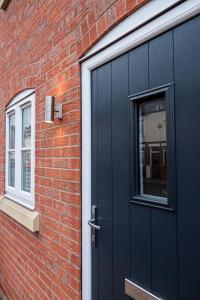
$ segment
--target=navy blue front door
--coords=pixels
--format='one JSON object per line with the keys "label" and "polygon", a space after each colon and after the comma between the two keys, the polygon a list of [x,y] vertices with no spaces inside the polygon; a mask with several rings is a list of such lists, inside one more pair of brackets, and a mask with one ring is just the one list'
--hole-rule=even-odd
{"label": "navy blue front door", "polygon": [[198,299],[200,294],[199,280],[200,276],[200,201],[199,197],[200,177],[200,136],[199,132],[200,108],[200,17],[198,16],[104,65],[92,71],[92,206],[96,207],[95,222],[101,229],[95,231],[95,241],[93,235],[92,250],[92,300],[119,300],[130,299],[125,293],[124,287],[126,278],[161,298],[167,300],[187,300]]}

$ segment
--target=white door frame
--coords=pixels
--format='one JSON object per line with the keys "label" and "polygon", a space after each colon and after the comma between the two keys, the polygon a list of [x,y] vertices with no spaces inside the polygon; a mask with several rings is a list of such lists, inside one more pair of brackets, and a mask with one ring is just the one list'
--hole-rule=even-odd
{"label": "white door frame", "polygon": [[[177,0],[152,0],[134,13],[117,26],[92,48],[82,60],[81,58],[82,96],[82,300],[91,300],[91,233],[88,221],[91,216],[91,74],[92,70],[111,60],[124,53],[170,29],[200,13],[200,0],[188,0],[184,2]],[[146,25],[142,26],[145,22]],[[179,4],[175,6],[172,5]]]}

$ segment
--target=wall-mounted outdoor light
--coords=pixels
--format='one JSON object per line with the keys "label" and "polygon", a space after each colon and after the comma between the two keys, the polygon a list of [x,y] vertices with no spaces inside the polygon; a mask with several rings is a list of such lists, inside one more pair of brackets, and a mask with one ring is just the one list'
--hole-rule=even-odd
{"label": "wall-mounted outdoor light", "polygon": [[54,112],[56,118],[61,120],[62,118],[62,104],[59,104],[61,103],[55,105],[55,98],[52,96],[46,96],[45,114],[45,122],[48,123],[53,123],[54,121]]}

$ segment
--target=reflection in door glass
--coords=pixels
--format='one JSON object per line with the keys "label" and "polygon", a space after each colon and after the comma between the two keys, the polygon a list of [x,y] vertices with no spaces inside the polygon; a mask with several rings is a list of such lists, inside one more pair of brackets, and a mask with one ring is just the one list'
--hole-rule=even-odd
{"label": "reflection in door glass", "polygon": [[166,121],[165,100],[162,98],[154,100],[144,102],[139,105],[139,147],[140,151],[139,156],[140,160],[140,191],[141,195],[147,195],[160,197],[167,198],[167,175],[166,140]]}

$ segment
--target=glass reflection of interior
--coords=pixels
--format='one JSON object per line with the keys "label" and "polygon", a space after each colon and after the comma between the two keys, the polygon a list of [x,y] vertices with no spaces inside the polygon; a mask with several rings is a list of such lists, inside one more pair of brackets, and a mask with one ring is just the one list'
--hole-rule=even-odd
{"label": "glass reflection of interior", "polygon": [[8,185],[12,187],[15,187],[15,114],[13,114],[9,116],[9,135],[8,156]]}
{"label": "glass reflection of interior", "polygon": [[140,191],[141,195],[147,195],[160,197],[167,198],[167,173],[166,140],[166,121],[165,100],[162,98],[154,100],[144,102],[139,105],[139,127],[140,169]]}
{"label": "glass reflection of interior", "polygon": [[30,192],[31,188],[31,106],[28,106],[22,110],[22,190],[28,192]]}
{"label": "glass reflection of interior", "polygon": [[8,169],[9,167],[8,176],[8,185],[12,187],[15,187],[15,152],[13,151],[11,152],[9,152],[8,161],[9,159],[8,164]]}
{"label": "glass reflection of interior", "polygon": [[30,148],[31,146],[31,108],[30,106],[25,108],[24,108],[22,112],[22,122],[23,128],[22,132],[23,132],[22,136],[22,140],[23,148]]}

